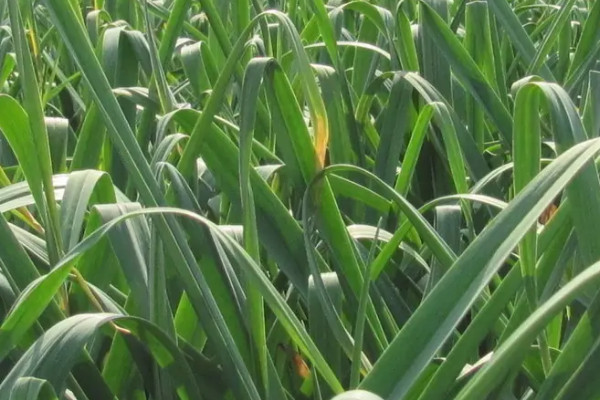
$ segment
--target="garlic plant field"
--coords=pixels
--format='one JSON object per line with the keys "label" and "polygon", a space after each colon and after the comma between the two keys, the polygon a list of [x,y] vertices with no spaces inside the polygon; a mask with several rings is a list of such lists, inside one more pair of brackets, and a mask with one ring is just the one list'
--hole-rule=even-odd
{"label": "garlic plant field", "polygon": [[543,400],[599,400],[600,326],[600,185],[596,158],[600,152],[600,1],[585,0],[0,0],[0,400],[59,399],[388,400]]}

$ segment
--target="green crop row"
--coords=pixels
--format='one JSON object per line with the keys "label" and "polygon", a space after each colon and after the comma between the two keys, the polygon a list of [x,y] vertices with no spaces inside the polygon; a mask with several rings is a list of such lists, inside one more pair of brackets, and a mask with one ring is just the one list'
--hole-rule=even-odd
{"label": "green crop row", "polygon": [[600,400],[600,235],[600,182],[597,165],[600,146],[600,2],[591,0],[160,0],[0,0],[0,400],[59,399],[96,400],[245,399],[385,400]]}

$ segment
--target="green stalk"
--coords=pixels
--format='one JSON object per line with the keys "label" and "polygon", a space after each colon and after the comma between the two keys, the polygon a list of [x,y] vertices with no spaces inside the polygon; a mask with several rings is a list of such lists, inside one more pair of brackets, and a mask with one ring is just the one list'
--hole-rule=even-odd
{"label": "green stalk", "polygon": [[[243,236],[244,248],[248,254],[260,266],[260,251],[255,204],[250,179],[252,145],[257,102],[252,99],[258,97],[258,90],[260,86],[264,69],[268,64],[257,63],[250,64],[245,74],[242,89],[242,98],[240,132],[240,152],[238,174],[239,172],[240,197],[243,225]],[[269,385],[268,366],[268,352],[266,340],[266,330],[264,306],[264,302],[259,290],[254,286],[251,280],[247,278],[246,283],[247,303],[249,311],[249,322],[250,330],[258,355],[257,359],[259,367],[260,375],[265,393],[267,393]]]}
{"label": "green stalk", "polygon": [[[173,110],[175,100],[169,88],[166,78],[163,66],[166,60],[161,60],[158,53],[155,39],[148,9],[148,0],[145,0],[143,4],[144,22],[145,20],[151,63],[153,72],[152,83],[152,87],[155,87],[159,97],[162,113],[167,113]],[[167,41],[168,45],[171,42]]]}
{"label": "green stalk", "polygon": [[[171,11],[168,15],[165,30],[158,49],[158,64],[154,58],[152,58],[153,68],[155,75],[157,70],[162,70],[164,76],[164,69],[174,50],[177,38],[185,22],[185,15],[191,4],[191,0],[176,0]],[[157,110],[153,107],[146,107],[142,113],[137,131],[138,142],[142,150],[145,152],[148,146]],[[150,96],[157,93],[156,79],[152,79],[149,90]],[[163,101],[169,98],[168,94],[168,90],[163,87],[161,91]],[[145,3],[145,17],[148,22],[148,18],[147,14],[150,7],[147,1]],[[147,21],[147,27],[148,33],[150,36],[150,25]]]}
{"label": "green stalk", "polygon": [[[515,196],[540,172],[541,146],[541,135],[539,118],[532,118],[522,113],[539,109],[539,94],[534,91],[519,91],[515,103],[515,111],[513,139],[513,159],[515,164],[514,183]],[[537,309],[538,303],[536,282],[537,238],[537,228],[534,224],[519,245],[520,263],[526,295],[530,313],[532,313]],[[550,351],[544,332],[542,332],[539,337],[542,364],[546,375],[550,372],[551,365]]]}
{"label": "green stalk", "polygon": [[371,271],[373,264],[372,262],[377,244],[382,219],[380,219],[367,259],[365,271],[363,276],[364,282],[360,295],[354,334],[354,348],[352,356],[352,361],[350,375],[350,390],[358,387],[360,379],[361,359],[363,348],[365,322],[366,320],[366,313],[368,302],[371,279]]}
{"label": "green stalk", "polygon": [[[59,220],[52,180],[52,167],[47,133],[38,84],[32,58],[24,33],[24,29],[17,0],[10,0],[9,5],[9,14],[13,35],[14,45],[17,57],[17,64],[23,90],[23,104],[29,118],[31,133],[37,155],[38,155],[40,172],[42,180],[42,188],[31,188],[39,210],[43,215],[48,249],[51,265],[57,263],[61,256],[61,248],[62,248],[59,225]],[[38,189],[42,189],[45,197],[42,197]]]}

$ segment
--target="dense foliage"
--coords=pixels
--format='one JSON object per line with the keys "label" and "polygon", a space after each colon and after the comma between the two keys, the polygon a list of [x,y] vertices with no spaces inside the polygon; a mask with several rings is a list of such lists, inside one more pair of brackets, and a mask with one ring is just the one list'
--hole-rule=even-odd
{"label": "dense foliage", "polygon": [[600,145],[600,2],[591,0],[371,0],[137,0],[0,0],[0,399],[323,399],[392,400],[489,399],[599,399],[600,387],[596,367],[600,361],[600,241],[600,182],[595,161]]}

